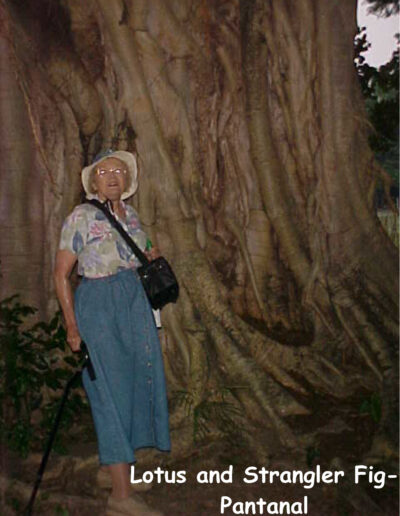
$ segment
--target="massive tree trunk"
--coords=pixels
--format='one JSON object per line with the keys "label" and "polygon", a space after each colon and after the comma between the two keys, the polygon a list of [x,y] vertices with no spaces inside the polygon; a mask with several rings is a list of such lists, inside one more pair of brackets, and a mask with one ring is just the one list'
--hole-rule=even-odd
{"label": "massive tree trunk", "polygon": [[[247,417],[241,437],[259,458],[267,457],[278,443],[292,449],[314,445],[316,438],[323,440],[331,417],[339,428],[351,428],[353,437],[364,427],[357,409],[373,393],[381,398],[384,412],[375,433],[376,453],[389,453],[397,437],[396,409],[397,375],[397,251],[379,223],[370,200],[375,181],[373,158],[367,144],[367,126],[353,61],[356,1],[302,0],[295,1],[229,0],[115,0],[44,2],[40,13],[28,3],[2,2],[2,38],[12,56],[27,121],[19,145],[29,140],[35,160],[12,176],[10,167],[2,169],[2,179],[21,201],[27,189],[42,208],[43,277],[46,287],[42,299],[51,311],[55,305],[51,293],[49,256],[53,256],[61,221],[79,197],[79,170],[102,146],[136,151],[140,161],[140,189],[134,200],[146,230],[176,270],[182,288],[179,303],[163,310],[165,363],[170,391],[184,391],[193,409],[215,402],[222,414],[225,400]],[[185,422],[184,405],[172,402],[172,427],[179,430]],[[366,424],[362,454],[372,446],[371,427]],[[16,231],[21,203],[15,202],[10,223]],[[4,104],[11,83],[2,77],[0,102]],[[208,421],[215,437],[224,435],[217,419]],[[31,188],[42,178],[45,193]],[[176,446],[190,446],[190,439],[180,439]],[[19,287],[8,278],[8,290]],[[318,413],[326,406],[324,423]]]}

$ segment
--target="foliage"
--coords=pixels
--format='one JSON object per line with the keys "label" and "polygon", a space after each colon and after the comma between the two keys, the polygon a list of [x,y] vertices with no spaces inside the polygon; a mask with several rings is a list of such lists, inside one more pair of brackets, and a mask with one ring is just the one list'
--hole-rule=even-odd
{"label": "foliage", "polygon": [[[59,312],[56,313],[49,323],[41,322],[28,326],[29,318],[37,311],[33,307],[20,304],[17,294],[0,302],[0,440],[25,457],[33,448],[42,447],[52,426],[60,397],[60,390],[73,373],[73,369],[79,365],[79,359],[71,355],[65,355],[66,337]],[[86,399],[76,391],[66,403],[54,448],[60,452],[64,451],[63,442],[63,434],[87,407]]]}
{"label": "foliage", "polygon": [[192,419],[193,427],[193,441],[196,443],[206,438],[212,431],[216,429],[224,435],[229,441],[236,442],[238,437],[244,430],[244,425],[241,424],[242,413],[237,405],[227,399],[237,387],[222,387],[217,390],[207,390],[204,395],[202,400],[196,403],[193,394],[187,391],[175,391],[173,398],[177,401],[178,405],[184,406],[186,415]]}
{"label": "foliage", "polygon": [[[399,148],[398,136],[399,132],[399,122],[398,118],[399,106],[399,48],[394,52],[390,61],[377,69],[367,64],[362,55],[370,46],[366,38],[365,28],[361,28],[355,42],[355,62],[369,120],[373,127],[369,139],[370,145],[377,159],[398,185],[399,175],[398,170]],[[400,37],[397,35],[398,43]]]}
{"label": "foliage", "polygon": [[372,418],[374,422],[378,424],[380,422],[382,414],[382,404],[381,399],[378,394],[374,393],[368,399],[364,400],[360,407],[360,414],[368,414]]}
{"label": "foliage", "polygon": [[398,0],[365,0],[368,5],[369,3],[369,12],[386,17],[400,13],[400,6]]}
{"label": "foliage", "polygon": [[306,453],[306,462],[309,468],[311,468],[315,460],[320,458],[321,455],[319,447],[312,446],[307,448]]}

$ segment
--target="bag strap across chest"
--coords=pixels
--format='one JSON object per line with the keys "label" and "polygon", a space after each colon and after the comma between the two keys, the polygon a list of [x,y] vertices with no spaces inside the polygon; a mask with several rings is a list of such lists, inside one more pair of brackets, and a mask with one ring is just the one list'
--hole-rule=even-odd
{"label": "bag strap across chest", "polygon": [[107,207],[103,203],[96,199],[86,199],[85,202],[91,204],[99,209],[107,218],[112,226],[117,230],[124,240],[132,250],[136,256],[143,265],[149,264],[150,262],[144,253],[140,249],[118,221],[112,214]]}

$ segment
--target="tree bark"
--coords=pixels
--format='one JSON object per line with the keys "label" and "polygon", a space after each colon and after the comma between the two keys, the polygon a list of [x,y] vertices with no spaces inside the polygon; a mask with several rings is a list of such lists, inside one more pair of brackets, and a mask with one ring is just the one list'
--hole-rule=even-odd
{"label": "tree bark", "polygon": [[[397,398],[397,250],[382,228],[368,198],[376,169],[367,143],[366,120],[353,62],[356,1],[228,0],[221,2],[179,0],[98,0],[85,3],[69,0],[53,16],[68,16],[70,32],[61,40],[46,34],[46,54],[35,24],[49,22],[42,16],[2,2],[2,36],[14,53],[20,94],[18,108],[26,132],[20,144],[35,156],[33,176],[26,165],[10,176],[11,164],[2,171],[2,179],[20,200],[28,188],[36,202],[43,197],[31,185],[44,181],[43,213],[37,223],[45,237],[39,255],[46,287],[40,298],[49,311],[55,307],[48,279],[61,221],[79,198],[79,170],[98,150],[112,146],[138,152],[140,169],[140,189],[134,200],[146,230],[175,268],[183,291],[178,304],[163,310],[166,370],[171,390],[184,391],[191,404],[193,424],[196,410],[208,403],[237,408],[247,419],[242,438],[254,453],[265,457],[268,442],[294,449],[323,438],[316,407],[329,401],[329,418],[344,412],[346,421],[357,420],[362,399],[378,392],[383,406],[383,416],[375,435],[380,443],[397,440],[397,426],[393,423]],[[182,406],[174,400],[171,420],[177,432],[186,416]],[[17,91],[10,75],[1,79],[2,107],[8,95]],[[14,202],[10,222],[15,232],[24,214]],[[209,417],[213,437],[223,434],[216,418]],[[364,435],[363,454],[372,444],[371,435]],[[23,288],[9,275],[9,288]],[[27,233],[18,233],[21,245]],[[9,156],[19,154],[15,146]]]}

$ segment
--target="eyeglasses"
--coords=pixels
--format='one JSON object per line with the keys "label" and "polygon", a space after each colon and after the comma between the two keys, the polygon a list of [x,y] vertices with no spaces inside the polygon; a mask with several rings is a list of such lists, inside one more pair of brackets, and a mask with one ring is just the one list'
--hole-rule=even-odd
{"label": "eyeglasses", "polygon": [[111,174],[112,173],[118,176],[121,176],[126,174],[128,170],[119,168],[113,169],[105,169],[99,168],[95,171],[98,176],[102,177],[106,177],[106,176]]}

